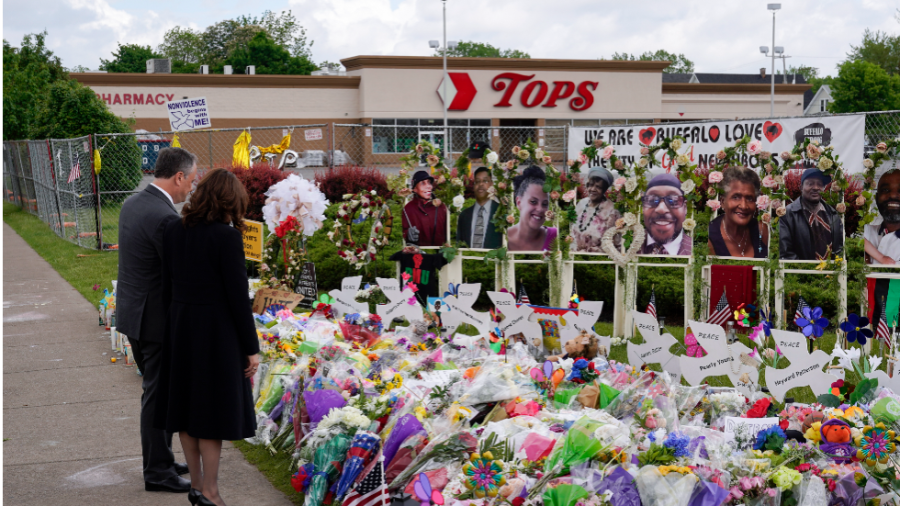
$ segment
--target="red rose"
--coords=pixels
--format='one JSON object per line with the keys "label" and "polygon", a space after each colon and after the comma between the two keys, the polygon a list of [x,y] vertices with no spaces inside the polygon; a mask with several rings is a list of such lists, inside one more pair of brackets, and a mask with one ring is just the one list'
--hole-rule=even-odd
{"label": "red rose", "polygon": [[768,398],[764,398],[758,400],[751,409],[747,411],[746,418],[761,418],[765,417],[771,402]]}
{"label": "red rose", "polygon": [[780,428],[783,430],[787,430],[789,425],[789,422],[786,420],[781,420],[779,423]]}
{"label": "red rose", "polygon": [[512,506],[522,506],[523,502],[524,504],[525,499],[521,497],[517,497],[512,500]]}

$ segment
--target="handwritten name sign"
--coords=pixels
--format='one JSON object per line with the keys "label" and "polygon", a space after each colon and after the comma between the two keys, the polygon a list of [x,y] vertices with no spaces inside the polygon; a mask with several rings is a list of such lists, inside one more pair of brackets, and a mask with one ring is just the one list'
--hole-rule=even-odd
{"label": "handwritten name sign", "polygon": [[[567,342],[579,336],[582,330],[587,330],[591,335],[596,335],[594,331],[594,326],[599,318],[602,311],[603,305],[603,301],[582,301],[579,305],[577,313],[571,311],[566,313],[563,317],[565,324],[560,329],[560,341],[564,347]],[[598,336],[600,345],[605,346],[608,351],[610,348],[610,337]]]}
{"label": "handwritten name sign", "polygon": [[442,315],[442,322],[449,335],[453,335],[461,324],[466,323],[473,325],[481,335],[487,335],[490,330],[490,324],[491,322],[490,313],[485,313],[474,311],[472,307],[481,291],[481,287],[480,283],[473,283],[471,284],[460,284],[458,288],[458,294],[456,297],[450,296],[443,298],[445,304],[449,310],[446,316]]}
{"label": "handwritten name sign", "polygon": [[342,314],[368,312],[369,307],[367,302],[357,302],[356,297],[360,284],[363,276],[343,277],[340,290],[332,290],[328,294],[336,300],[332,305],[335,310]]}
{"label": "handwritten name sign", "polygon": [[376,278],[376,281],[384,294],[391,301],[386,304],[379,304],[376,309],[378,314],[386,321],[398,317],[404,318],[409,322],[424,320],[424,315],[421,305],[417,302],[409,304],[410,299],[415,300],[415,295],[409,288],[405,288],[401,291],[398,279],[388,278]]}
{"label": "handwritten name sign", "polygon": [[778,425],[779,421],[778,417],[756,418],[724,417],[723,431],[730,434],[734,434],[740,425],[748,428],[748,434],[756,435],[761,431],[773,426]]}
{"label": "handwritten name sign", "polygon": [[253,313],[261,314],[270,306],[274,304],[283,305],[286,309],[291,310],[297,306],[304,297],[300,294],[268,288],[261,288],[256,292],[253,303],[252,308]]}
{"label": "handwritten name sign", "polygon": [[[706,377],[727,375],[735,388],[743,394],[748,396],[754,390],[753,385],[757,384],[759,379],[759,372],[756,368],[744,365],[740,361],[740,354],[752,352],[749,348],[739,342],[732,343],[729,347],[724,330],[721,326],[702,322],[689,321],[688,326],[694,334],[699,344],[709,353],[703,357],[681,357],[681,363],[686,381],[691,385],[700,385]],[[741,381],[745,373],[749,382]]]}
{"label": "handwritten name sign", "polygon": [[533,312],[533,308],[526,304],[516,307],[512,293],[488,291],[488,296],[497,308],[501,310],[505,317],[502,322],[498,325],[506,337],[508,337],[521,332],[527,339],[532,339],[538,337],[542,337],[542,330],[540,325],[536,322],[529,321],[529,317]]}
{"label": "handwritten name sign", "polygon": [[821,350],[816,350],[809,354],[806,342],[806,337],[799,333],[773,329],[772,336],[783,354],[790,362],[789,367],[782,369],[775,369],[771,367],[766,367],[765,372],[767,385],[773,397],[782,401],[790,388],[809,386],[816,397],[829,392],[831,384],[839,379],[833,375],[823,372],[823,367],[830,364],[831,358],[828,354]]}
{"label": "handwritten name sign", "polygon": [[656,318],[651,315],[637,311],[632,311],[633,320],[644,340],[644,344],[636,344],[630,341],[627,344],[627,355],[630,363],[635,366],[642,364],[658,363],[663,370],[672,374],[676,382],[680,382],[682,373],[681,358],[674,355],[669,351],[671,347],[678,343],[670,333],[659,335],[659,327]]}

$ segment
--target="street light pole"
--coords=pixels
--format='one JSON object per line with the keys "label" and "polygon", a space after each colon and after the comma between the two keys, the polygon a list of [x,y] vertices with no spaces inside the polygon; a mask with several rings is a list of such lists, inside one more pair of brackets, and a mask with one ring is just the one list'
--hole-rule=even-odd
{"label": "street light pole", "polygon": [[772,44],[771,69],[771,87],[770,110],[770,117],[774,117],[774,106],[775,84],[775,24],[776,20],[775,17],[776,13],[781,7],[781,3],[770,3],[766,7],[773,12]]}
{"label": "street light pole", "polygon": [[448,79],[447,64],[447,53],[446,16],[446,0],[442,0],[443,10],[443,44],[442,48],[443,60],[443,117],[444,131],[443,148],[443,154],[446,159],[449,152],[448,149],[448,116],[447,83]]}

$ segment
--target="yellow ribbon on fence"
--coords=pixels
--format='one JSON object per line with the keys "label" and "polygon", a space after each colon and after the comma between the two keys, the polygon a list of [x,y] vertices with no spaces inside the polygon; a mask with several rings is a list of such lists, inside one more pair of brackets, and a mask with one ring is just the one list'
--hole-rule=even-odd
{"label": "yellow ribbon on fence", "polygon": [[173,134],[173,138],[171,142],[171,147],[175,147],[180,148],[181,146],[178,135],[177,134]]}
{"label": "yellow ribbon on fence", "polygon": [[101,169],[101,161],[100,150],[96,148],[93,152],[93,156],[94,158],[93,162],[93,166],[95,174],[99,174],[99,173]]}
{"label": "yellow ribbon on fence", "polygon": [[290,147],[291,135],[289,132],[288,134],[284,136],[280,143],[281,144],[274,144],[268,147],[259,147],[260,153],[263,154],[281,154]]}
{"label": "yellow ribbon on fence", "polygon": [[246,169],[250,169],[250,159],[249,148],[251,140],[251,136],[249,132],[245,130],[238,137],[234,144],[233,160],[232,164],[234,168],[241,167]]}

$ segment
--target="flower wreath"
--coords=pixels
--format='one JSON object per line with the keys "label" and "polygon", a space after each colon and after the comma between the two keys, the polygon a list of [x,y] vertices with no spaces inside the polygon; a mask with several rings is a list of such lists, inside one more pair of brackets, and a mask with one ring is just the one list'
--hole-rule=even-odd
{"label": "flower wreath", "polygon": [[[333,242],[339,248],[338,255],[346,261],[360,269],[370,262],[375,260],[377,252],[381,250],[389,243],[393,225],[393,218],[390,208],[376,191],[343,195],[344,201],[339,207],[331,230],[327,235],[329,240]],[[373,224],[365,247],[359,246],[352,236],[352,225],[367,220],[371,215],[373,219]]]}
{"label": "flower wreath", "polygon": [[389,189],[393,190],[398,197],[405,199],[412,195],[412,190],[409,186],[410,175],[417,170],[422,162],[426,164],[435,180],[433,192],[435,198],[434,203],[437,207],[443,202],[451,203],[459,210],[462,206],[457,197],[463,197],[465,186],[464,180],[469,174],[468,165],[462,166],[458,163],[454,168],[447,167],[442,157],[440,148],[427,141],[421,141],[412,150],[401,158],[401,168],[397,176],[389,176],[388,181]]}

